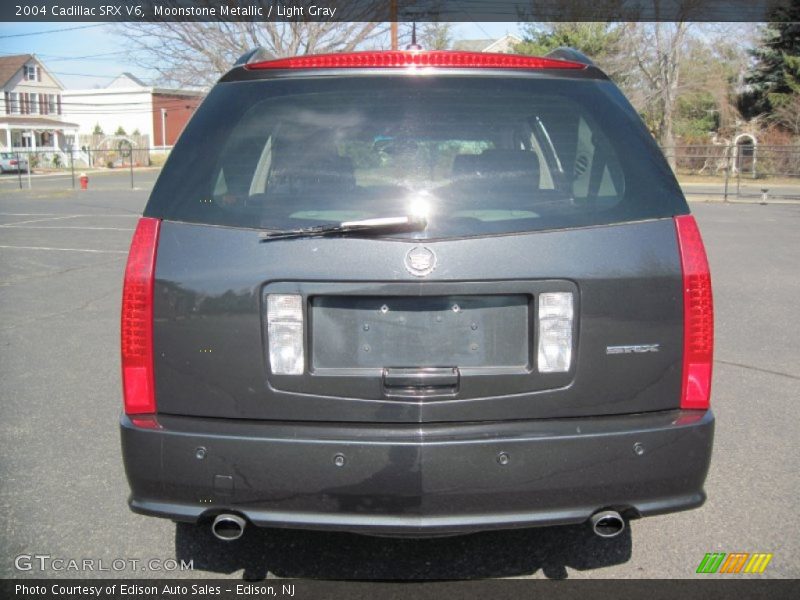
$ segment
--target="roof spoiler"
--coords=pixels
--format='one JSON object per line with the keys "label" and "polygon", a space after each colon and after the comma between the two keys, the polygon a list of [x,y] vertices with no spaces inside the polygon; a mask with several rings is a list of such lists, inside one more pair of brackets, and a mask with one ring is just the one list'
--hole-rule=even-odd
{"label": "roof spoiler", "polygon": [[567,47],[559,47],[546,54],[544,58],[548,58],[575,62],[584,64],[588,66],[595,66],[592,60],[588,58],[585,54],[573,48]]}
{"label": "roof spoiler", "polygon": [[[548,58],[580,63],[590,66],[595,66],[592,60],[578,50],[568,47],[559,47],[546,54],[544,58]],[[263,48],[259,46],[241,55],[234,64],[234,67],[242,66],[253,63],[271,60],[278,58]]]}
{"label": "roof spoiler", "polygon": [[275,59],[276,57],[262,47],[259,46],[241,55],[234,64],[234,67],[242,66],[247,64]]}

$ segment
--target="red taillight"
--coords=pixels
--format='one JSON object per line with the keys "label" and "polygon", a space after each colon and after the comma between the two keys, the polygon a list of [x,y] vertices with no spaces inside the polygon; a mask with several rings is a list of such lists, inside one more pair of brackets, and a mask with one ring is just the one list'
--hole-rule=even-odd
{"label": "red taillight", "polygon": [[684,325],[684,348],[681,408],[688,409],[708,409],[710,405],[710,397],[713,355],[713,304],[710,274],[706,253],[699,230],[694,218],[690,215],[676,217],[675,221],[683,275]]}
{"label": "red taillight", "polygon": [[368,51],[336,54],[299,56],[260,62],[247,65],[246,69],[327,69],[428,67],[451,68],[500,68],[523,69],[585,69],[586,65],[580,63],[539,57],[493,53],[447,51]]}
{"label": "red taillight", "polygon": [[153,414],[156,408],[154,384],[153,343],[153,297],[156,250],[160,225],[160,220],[151,218],[140,218],[132,240],[125,272],[122,298],[121,343],[123,391],[125,413],[129,415]]}

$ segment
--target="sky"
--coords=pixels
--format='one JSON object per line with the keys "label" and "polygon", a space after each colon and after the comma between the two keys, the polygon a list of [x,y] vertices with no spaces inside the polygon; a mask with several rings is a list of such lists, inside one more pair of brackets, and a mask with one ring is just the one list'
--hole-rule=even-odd
{"label": "sky", "polygon": [[[124,37],[114,24],[54,22],[32,23],[0,23],[0,55],[35,53],[67,89],[77,89],[103,87],[121,73],[127,71],[150,84],[155,74],[131,62]],[[454,32],[453,39],[479,39],[498,38],[510,32],[519,35],[518,23],[457,23]]]}

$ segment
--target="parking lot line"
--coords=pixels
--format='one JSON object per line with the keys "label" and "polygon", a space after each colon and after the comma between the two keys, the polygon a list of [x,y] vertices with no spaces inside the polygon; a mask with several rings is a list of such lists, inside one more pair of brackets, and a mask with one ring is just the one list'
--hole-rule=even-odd
{"label": "parking lot line", "polygon": [[39,219],[35,219],[18,222],[0,225],[0,227],[10,227],[15,225],[19,225],[40,222],[59,220],[63,220],[67,219],[76,218],[77,215],[69,215],[65,216],[49,217]]}
{"label": "parking lot line", "polygon": [[142,215],[135,213],[101,214],[70,214],[66,215],[62,213],[0,213],[0,216],[36,216],[49,217],[47,216],[76,218],[77,217],[98,217],[115,218],[119,217],[138,218]]}
{"label": "parking lot line", "polygon": [[134,231],[134,228],[99,227],[83,226],[46,226],[24,225],[20,226],[12,225],[2,225],[1,227],[16,229],[20,229],[61,230],[67,229],[80,230],[102,230],[125,231]]}
{"label": "parking lot line", "polygon": [[0,216],[60,216],[61,213],[0,213]]}
{"label": "parking lot line", "polygon": [[57,248],[49,247],[27,246],[0,245],[0,249],[13,249],[36,250],[56,251],[73,252],[96,253],[127,254],[127,251],[121,250],[102,250],[78,248]]}

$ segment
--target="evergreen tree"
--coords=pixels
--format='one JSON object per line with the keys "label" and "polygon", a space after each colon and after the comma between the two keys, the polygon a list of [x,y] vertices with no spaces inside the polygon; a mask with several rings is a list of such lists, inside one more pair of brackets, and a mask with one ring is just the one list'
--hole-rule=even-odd
{"label": "evergreen tree", "polygon": [[585,54],[594,60],[600,59],[616,48],[621,36],[621,29],[617,26],[609,23],[589,22],[558,22],[545,25],[537,23],[529,23],[524,26],[524,40],[516,46],[515,51],[522,54],[543,55],[559,47],[571,47]]}
{"label": "evergreen tree", "polygon": [[514,51],[521,54],[542,56],[559,47],[571,47],[583,53],[602,69],[619,85],[624,85],[629,66],[624,64],[623,40],[624,28],[618,24],[599,22],[555,22],[551,23],[528,23],[523,28],[523,41],[515,46]]}
{"label": "evergreen tree", "polygon": [[755,62],[745,78],[747,89],[740,98],[739,106],[742,113],[747,119],[762,114],[771,114],[777,109],[792,101],[794,95],[800,93],[800,2],[776,11],[773,16],[774,21],[766,25],[761,32],[760,44],[750,52]]}

